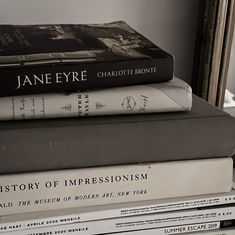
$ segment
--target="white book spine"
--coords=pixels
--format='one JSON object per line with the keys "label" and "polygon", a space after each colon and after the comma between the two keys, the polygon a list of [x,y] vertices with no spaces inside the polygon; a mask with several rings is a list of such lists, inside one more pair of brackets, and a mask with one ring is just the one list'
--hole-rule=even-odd
{"label": "white book spine", "polygon": [[100,167],[94,168],[54,171],[32,173],[5,175],[0,176],[0,215],[66,208],[99,205],[166,198],[188,196],[203,194],[226,192],[231,191],[232,183],[233,165],[232,158],[219,158],[215,159],[211,159],[180,161],[166,162],[162,163]]}
{"label": "white book spine", "polygon": [[[205,231],[209,233],[210,231],[213,235],[214,230],[220,229],[220,222],[217,221],[208,223],[191,224],[174,226],[166,228],[162,228],[150,229],[145,230],[133,231],[117,233],[113,233],[113,234],[122,235],[163,235],[170,234],[185,234],[189,235],[190,234],[192,235],[197,234],[204,235]],[[222,234],[223,233],[215,235],[227,235],[227,233],[225,234],[226,233]]]}
{"label": "white book spine", "polygon": [[167,83],[162,83],[146,85],[140,85],[91,91],[66,94],[52,93],[54,94],[41,94],[22,96],[17,96],[0,98],[0,107],[1,111],[0,116],[0,120],[21,119],[37,119],[46,118],[67,117],[90,116],[104,115],[123,114],[148,113],[160,112],[183,111],[191,110],[192,100],[191,88],[184,82],[175,78],[173,80]]}
{"label": "white book spine", "polygon": [[60,225],[67,224],[75,222],[85,222],[94,220],[98,220],[116,218],[130,216],[142,215],[149,214],[173,211],[177,210],[199,208],[211,206],[222,205],[230,204],[235,202],[235,193],[233,190],[232,192],[215,195],[214,194],[210,195],[194,196],[194,199],[190,199],[191,197],[180,198],[150,201],[146,201],[131,203],[125,203],[113,205],[95,206],[97,207],[74,208],[58,210],[19,214],[9,215],[0,216],[0,232],[3,231],[3,232],[26,229],[27,228],[36,228],[49,226],[54,225]]}
{"label": "white book spine", "polygon": [[[192,233],[218,229],[220,228],[220,224],[219,220],[214,222],[204,223],[200,223],[184,225],[171,226],[166,228],[165,227],[143,230],[133,231],[123,232],[113,233],[111,234],[124,235],[159,235],[180,234],[184,233],[183,234],[192,232]],[[94,235],[99,233],[89,231],[89,228],[85,226],[74,223],[66,226],[53,226],[51,227],[38,230],[29,230],[13,232],[7,232],[3,234],[10,235],[42,235],[46,234],[55,235],[61,234],[72,235],[76,234],[87,235]],[[228,234],[217,234],[216,232],[216,235],[226,235]],[[103,222],[104,225],[99,225],[102,226],[106,226]],[[230,233],[227,235],[232,235],[232,233]]]}
{"label": "white book spine", "polygon": [[[22,235],[20,234],[34,235],[38,233],[45,234],[55,234],[62,230],[68,231],[80,231],[81,234],[99,234],[114,233],[132,231],[148,229],[159,228],[165,228],[164,230],[165,234],[174,234],[175,231],[168,228],[170,227],[182,225],[191,225],[203,223],[220,222],[226,220],[230,220],[235,219],[235,207],[224,207],[222,208],[209,209],[199,210],[187,210],[168,213],[153,214],[149,215],[138,216],[134,216],[123,218],[116,218],[105,220],[98,220],[94,221],[73,223],[62,225],[57,225],[53,226],[34,229],[30,229],[12,232],[12,235],[14,234]],[[216,229],[219,227],[215,226],[210,229]],[[193,232],[191,231],[180,231],[183,232]]]}
{"label": "white book spine", "polygon": [[[121,232],[116,235],[159,235],[174,234],[178,234],[197,235],[234,235],[235,233],[235,229],[234,231],[233,229],[234,233],[227,233],[227,231],[223,231],[225,230],[219,232],[218,229],[220,229],[220,224],[219,220],[214,222],[204,223],[199,223],[186,225],[182,225],[165,228],[161,228],[144,230],[125,232]],[[216,230],[218,231],[213,231]]]}

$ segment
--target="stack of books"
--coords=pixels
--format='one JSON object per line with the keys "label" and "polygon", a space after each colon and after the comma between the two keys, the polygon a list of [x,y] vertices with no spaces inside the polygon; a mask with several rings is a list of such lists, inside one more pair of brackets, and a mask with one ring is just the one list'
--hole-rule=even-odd
{"label": "stack of books", "polygon": [[0,234],[34,235],[55,234],[162,234],[193,233],[233,226],[235,219],[235,193],[232,189],[233,165],[232,157],[235,147],[235,120],[229,115],[192,94],[190,86],[183,81],[174,77],[174,60],[172,56],[158,47],[138,33],[122,21],[110,23],[89,25],[0,25],[0,95],[0,157]]}

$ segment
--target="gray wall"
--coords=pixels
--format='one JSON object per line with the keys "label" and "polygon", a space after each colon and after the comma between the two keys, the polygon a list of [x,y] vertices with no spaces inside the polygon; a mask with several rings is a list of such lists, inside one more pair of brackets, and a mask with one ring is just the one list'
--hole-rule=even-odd
{"label": "gray wall", "polygon": [[233,40],[231,54],[229,67],[228,76],[227,89],[231,91],[231,92],[235,94],[235,29],[234,31]]}
{"label": "gray wall", "polygon": [[92,0],[7,0],[0,0],[0,24],[27,24],[50,23],[88,23],[105,22],[119,20],[125,20],[139,31],[158,45],[171,53],[175,56],[176,66],[176,75],[187,81],[191,80],[192,67],[194,50],[197,17],[198,5],[199,0],[100,0],[98,1]]}

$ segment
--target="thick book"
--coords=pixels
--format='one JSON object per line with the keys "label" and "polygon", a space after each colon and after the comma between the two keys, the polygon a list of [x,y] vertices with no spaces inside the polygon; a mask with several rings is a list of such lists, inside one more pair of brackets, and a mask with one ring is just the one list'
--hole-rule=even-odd
{"label": "thick book", "polygon": [[[176,212],[146,215],[126,217],[127,218],[116,218],[104,220],[98,220],[86,222],[77,222],[68,224],[60,225],[55,225],[33,229],[29,228],[26,230],[11,231],[11,235],[21,235],[52,234],[59,234],[59,231],[68,231],[68,234],[72,233],[72,231],[79,231],[79,234],[90,235],[97,234],[105,234],[134,231],[149,229],[160,229],[164,228],[165,234],[173,234],[177,232],[180,233],[194,232],[206,230],[216,230],[221,227],[226,227],[226,221],[233,221],[235,218],[235,207],[223,207],[203,209],[178,211]],[[179,231],[170,228],[174,226],[183,226]],[[192,225],[188,230],[184,230],[183,225]],[[210,227],[202,225],[207,223],[211,223]],[[195,224],[202,224],[199,226],[195,226]]]}
{"label": "thick book", "polygon": [[102,24],[78,25],[74,24],[42,25],[0,25],[0,75],[1,79],[0,88],[0,96],[6,96],[49,92],[82,90],[90,88],[99,88],[124,85],[128,85],[168,81],[173,77],[174,63],[172,56],[160,48],[138,33],[123,21]]}
{"label": "thick book", "polygon": [[118,166],[98,167],[78,169],[17,174],[0,175],[0,215],[2,215],[56,209],[89,206],[128,202],[188,196],[213,193],[230,192],[232,187],[233,163],[232,158],[217,158],[213,159],[178,161],[160,163],[129,165]]}
{"label": "thick book", "polygon": [[39,94],[20,96],[4,97],[0,98],[0,120],[33,119],[39,119],[65,117],[95,116],[100,115],[128,114],[145,113],[170,112],[185,111],[190,111],[192,104],[192,92],[190,86],[180,79],[175,78],[168,82],[141,85],[129,86],[114,88],[110,88],[98,90],[93,90],[82,92],[76,92],[68,94],[57,93],[43,94]]}
{"label": "thick book", "polygon": [[157,162],[176,160],[196,159],[222,157],[233,155],[235,147],[235,119],[228,114],[193,95],[192,109],[188,112],[183,112],[137,115],[102,116],[82,118],[72,118],[23,121],[4,121],[0,122],[0,154],[1,158],[0,171],[1,174],[65,169],[101,166]]}
{"label": "thick book", "polygon": [[235,192],[233,189],[231,192],[225,193],[195,196],[154,200],[142,201],[124,203],[110,204],[106,205],[96,206],[80,207],[60,209],[15,214],[3,215],[0,218],[0,231],[6,232],[16,230],[31,229],[35,228],[67,224],[78,222],[83,222],[108,219],[150,214],[172,212],[181,210],[185,210],[203,208],[207,208],[220,205],[229,205],[234,206],[235,202]]}

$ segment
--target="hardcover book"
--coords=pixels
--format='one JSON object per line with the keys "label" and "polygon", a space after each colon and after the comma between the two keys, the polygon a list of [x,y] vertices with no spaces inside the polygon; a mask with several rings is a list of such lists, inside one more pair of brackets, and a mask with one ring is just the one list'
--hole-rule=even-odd
{"label": "hardcover book", "polygon": [[4,96],[61,91],[70,91],[83,90],[89,88],[99,88],[115,86],[157,82],[170,80],[173,76],[173,70],[174,64],[172,56],[160,48],[138,33],[123,21],[109,23],[84,25],[0,25],[0,75],[1,79],[0,86],[0,95]]}
{"label": "hardcover book", "polygon": [[233,163],[232,158],[216,158],[214,159],[208,159],[184,161],[174,161],[161,163],[143,164],[85,168],[81,169],[26,173],[24,174],[9,174],[0,176],[0,215],[12,214],[55,209],[90,206],[119,203],[168,198],[214,193],[230,192],[232,187]]}
{"label": "hardcover book", "polygon": [[188,112],[183,112],[137,115],[104,116],[81,118],[69,118],[48,120],[14,121],[4,121],[0,122],[0,154],[1,158],[0,173],[14,173],[77,168],[100,166],[115,165],[156,162],[191,159],[223,157],[233,155],[235,147],[235,119],[228,114],[193,95],[192,109]]}

